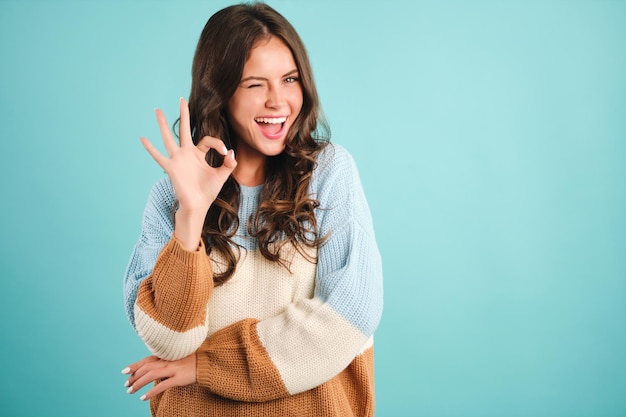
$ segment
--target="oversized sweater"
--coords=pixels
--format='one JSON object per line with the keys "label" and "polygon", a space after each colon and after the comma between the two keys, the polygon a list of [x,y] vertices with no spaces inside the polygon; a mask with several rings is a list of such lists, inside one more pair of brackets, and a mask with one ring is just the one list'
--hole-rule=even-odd
{"label": "oversized sweater", "polygon": [[312,416],[370,416],[374,415],[373,335],[381,317],[383,304],[382,267],[370,213],[353,159],[342,146],[329,145],[319,154],[310,184],[311,195],[321,203],[315,212],[320,236],[329,236],[318,249],[304,256],[292,247],[282,249],[290,268],[268,260],[261,255],[257,242],[247,234],[247,221],[257,210],[261,187],[241,187],[239,215],[241,225],[234,240],[243,247],[234,275],[225,284],[213,287],[212,273],[220,267],[220,261],[213,253],[208,256],[203,245],[195,252],[186,251],[173,236],[172,212],[176,198],[168,177],[158,181],[152,189],[144,213],[140,238],[133,251],[124,280],[125,307],[129,320],[152,353],[162,359],[175,360],[197,352],[197,384],[171,388],[152,400],[150,405],[153,416]]}

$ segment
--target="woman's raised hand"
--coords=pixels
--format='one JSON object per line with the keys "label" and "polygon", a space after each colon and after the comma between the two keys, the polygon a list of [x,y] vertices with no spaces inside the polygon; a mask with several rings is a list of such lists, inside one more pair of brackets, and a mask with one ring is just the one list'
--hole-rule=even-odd
{"label": "woman's raised hand", "polygon": [[[162,155],[152,144],[148,139],[142,137],[141,142],[153,158],[165,171],[171,179],[179,205],[176,215],[175,235],[187,249],[193,250],[197,249],[204,219],[208,210],[237,164],[233,150],[228,150],[221,140],[213,137],[207,136],[201,139],[197,146],[192,141],[188,106],[186,100],[180,99],[180,146],[175,142],[163,112],[157,108],[156,115],[165,148],[168,156]],[[206,162],[205,155],[211,148],[224,156],[224,163],[219,167],[212,167]]]}
{"label": "woman's raised hand", "polygon": [[[145,138],[141,138],[143,145],[159,165],[163,168],[170,178],[174,187],[180,208],[187,210],[198,210],[206,212],[217,196],[223,185],[236,165],[233,150],[228,151],[223,142],[219,139],[207,136],[202,139],[196,147],[192,141],[187,101],[180,98],[180,147],[174,140],[166,119],[160,108],[155,111],[163,141],[168,157],[164,156]],[[216,168],[210,166],[205,159],[206,153],[212,148],[225,157],[223,165]]]}

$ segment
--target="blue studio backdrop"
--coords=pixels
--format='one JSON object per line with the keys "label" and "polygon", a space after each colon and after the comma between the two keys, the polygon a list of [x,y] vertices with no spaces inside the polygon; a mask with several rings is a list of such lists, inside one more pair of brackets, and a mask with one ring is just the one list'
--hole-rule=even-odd
{"label": "blue studio backdrop", "polygon": [[[626,1],[401,1],[273,1],[269,3],[293,23],[307,46],[334,141],[347,147],[357,160],[374,219],[385,270],[385,312],[376,337],[377,417],[624,416],[626,411]],[[139,231],[141,215],[151,183],[165,175],[138,142],[141,135],[161,144],[152,109],[160,106],[173,122],[180,96],[189,96],[191,60],[199,34],[209,16],[229,3],[220,1],[70,1],[0,0],[1,235],[0,266],[0,416],[149,416],[148,405],[125,393],[120,369],[148,353],[127,322],[122,309],[122,275]]]}

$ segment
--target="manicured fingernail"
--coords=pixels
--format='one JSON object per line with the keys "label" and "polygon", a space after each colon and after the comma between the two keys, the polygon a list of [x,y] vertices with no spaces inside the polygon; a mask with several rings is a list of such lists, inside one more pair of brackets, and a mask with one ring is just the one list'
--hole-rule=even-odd
{"label": "manicured fingernail", "polygon": [[235,154],[234,150],[230,150],[232,151],[232,158],[235,159]]}
{"label": "manicured fingernail", "polygon": [[144,396],[143,394],[140,398],[141,401],[145,401],[146,397],[145,393]]}
{"label": "manicured fingernail", "polygon": [[225,145],[224,147],[223,145],[222,154],[226,156],[228,154],[228,150]]}
{"label": "manicured fingernail", "polygon": [[127,392],[128,394],[132,394],[133,390],[133,387],[132,386],[128,388]]}
{"label": "manicured fingernail", "polygon": [[129,387],[130,384],[128,380],[124,383],[124,387]]}
{"label": "manicured fingernail", "polygon": [[120,372],[123,374],[128,374],[130,373],[130,369],[131,368],[127,367],[125,368]]}

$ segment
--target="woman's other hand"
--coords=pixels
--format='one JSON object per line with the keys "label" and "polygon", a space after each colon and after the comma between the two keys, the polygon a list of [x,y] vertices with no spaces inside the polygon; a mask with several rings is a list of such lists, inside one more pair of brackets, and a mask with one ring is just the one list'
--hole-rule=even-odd
{"label": "woman's other hand", "polygon": [[161,381],[139,398],[142,400],[148,400],[163,392],[167,389],[176,386],[184,386],[196,383],[196,353],[181,359],[173,361],[168,361],[160,359],[154,356],[150,356],[130,365],[121,372],[130,376],[125,385],[129,394],[133,394],[145,386],[155,381]]}

